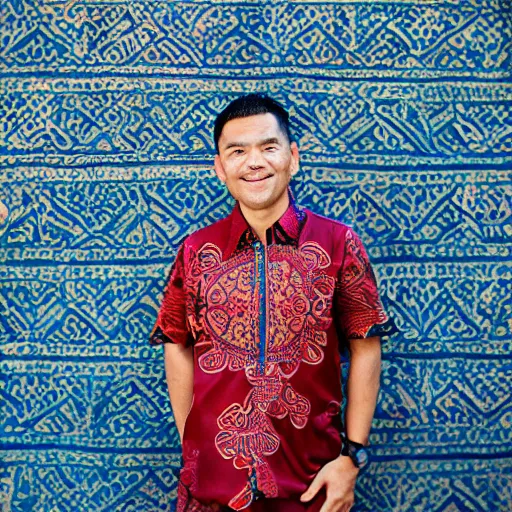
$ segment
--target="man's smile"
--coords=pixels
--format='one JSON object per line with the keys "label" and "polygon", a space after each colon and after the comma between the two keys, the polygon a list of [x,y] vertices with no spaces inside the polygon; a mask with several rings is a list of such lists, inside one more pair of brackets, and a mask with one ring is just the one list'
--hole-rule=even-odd
{"label": "man's smile", "polygon": [[245,176],[241,178],[244,181],[250,183],[260,182],[268,179],[272,177],[273,175],[271,174],[261,175],[257,174],[259,175],[255,175]]}

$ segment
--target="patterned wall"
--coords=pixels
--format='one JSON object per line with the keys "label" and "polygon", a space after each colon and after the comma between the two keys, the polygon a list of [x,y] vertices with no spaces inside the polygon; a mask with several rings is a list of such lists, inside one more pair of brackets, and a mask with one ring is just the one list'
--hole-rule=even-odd
{"label": "patterned wall", "polygon": [[179,239],[191,230],[223,216],[232,204],[212,174],[212,125],[215,114],[237,93],[266,90],[289,106],[302,152],[302,171],[293,188],[301,204],[353,225],[369,247],[385,304],[402,330],[385,345],[382,389],[372,436],[374,464],[359,481],[357,510],[371,512],[512,511],[512,315],[510,298],[512,234],[512,6],[509,0],[259,1],[5,0],[1,3],[0,90],[1,158],[0,219],[0,375],[1,425],[0,502],[2,511],[172,511],[179,460],[178,440],[166,394],[161,351],[146,344]]}

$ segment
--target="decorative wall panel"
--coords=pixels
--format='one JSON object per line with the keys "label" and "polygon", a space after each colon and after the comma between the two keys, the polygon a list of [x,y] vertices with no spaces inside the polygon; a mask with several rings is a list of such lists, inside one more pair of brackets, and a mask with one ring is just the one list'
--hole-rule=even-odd
{"label": "decorative wall panel", "polygon": [[268,92],[289,107],[295,136],[301,149],[301,170],[292,187],[300,204],[352,225],[368,246],[384,303],[401,331],[385,343],[381,393],[371,436],[373,465],[358,481],[356,511],[372,512],[512,511],[512,304],[510,299],[512,236],[512,6],[511,0],[356,0],[289,2],[74,0],[6,0],[1,4],[0,101],[0,510],[8,512],[173,511],[180,454],[165,384],[161,350],[148,347],[148,338],[179,241],[188,233],[225,215],[234,204],[212,171],[214,116],[236,95],[254,91]]}

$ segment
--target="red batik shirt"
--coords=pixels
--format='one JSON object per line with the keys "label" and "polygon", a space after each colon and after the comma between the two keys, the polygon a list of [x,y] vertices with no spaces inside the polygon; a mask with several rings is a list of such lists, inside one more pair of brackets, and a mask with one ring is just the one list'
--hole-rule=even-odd
{"label": "red batik shirt", "polygon": [[314,510],[298,501],[320,468],[340,455],[340,403],[342,399],[339,346],[343,339],[365,338],[388,320],[379,300],[375,278],[362,243],[350,227],[299,208],[292,202],[284,215],[266,232],[266,245],[256,237],[237,205],[229,216],[188,236],[182,244],[171,272],[151,340],[152,345],[168,342],[194,345],[194,399],[186,422],[183,440],[183,459],[178,496],[178,511],[211,511],[227,505],[235,510],[269,510],[272,503],[283,503],[279,510]]}

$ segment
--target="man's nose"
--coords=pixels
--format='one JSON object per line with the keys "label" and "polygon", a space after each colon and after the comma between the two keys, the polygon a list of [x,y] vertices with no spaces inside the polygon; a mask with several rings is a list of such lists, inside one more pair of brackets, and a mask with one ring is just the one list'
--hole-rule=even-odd
{"label": "man's nose", "polygon": [[264,163],[262,155],[260,150],[256,148],[249,152],[248,159],[248,165],[252,170],[257,169],[258,169],[264,166]]}

